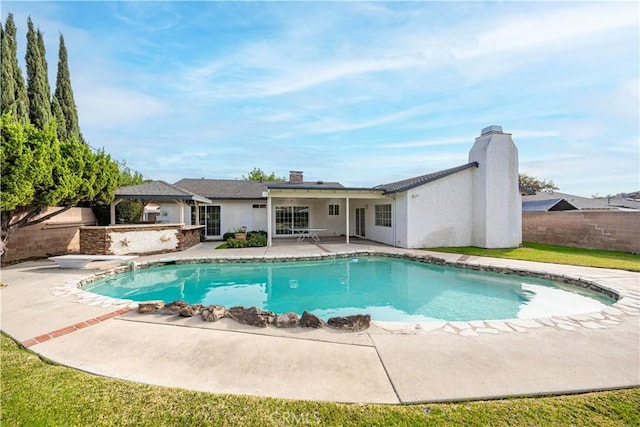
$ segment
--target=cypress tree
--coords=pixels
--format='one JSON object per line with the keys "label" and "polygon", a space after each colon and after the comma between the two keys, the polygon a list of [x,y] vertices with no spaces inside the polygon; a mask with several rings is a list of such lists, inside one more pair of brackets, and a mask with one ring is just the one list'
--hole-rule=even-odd
{"label": "cypress tree", "polygon": [[17,60],[17,52],[16,29],[12,14],[10,12],[7,17],[5,26],[2,32],[1,63],[2,80],[1,81],[2,100],[0,106],[0,111],[3,113],[8,112],[12,114],[13,119],[25,123],[29,120],[28,101],[24,79]]}
{"label": "cypress tree", "polygon": [[39,129],[44,129],[46,125],[51,119],[51,110],[50,91],[46,74],[46,60],[42,51],[43,45],[42,34],[38,29],[38,34],[34,29],[33,23],[29,16],[28,21],[26,58],[27,74],[27,92],[29,103],[29,118],[31,123]]}
{"label": "cypress tree", "polygon": [[[43,37],[43,33],[37,28],[36,34],[37,36],[38,48],[40,56],[41,65],[44,72],[43,76],[45,87],[49,102],[51,102],[51,90],[48,78],[48,65],[46,59],[46,50]],[[50,105],[49,103],[49,108],[51,108]]]}
{"label": "cypress tree", "polygon": [[60,104],[55,94],[52,100],[52,116],[56,119],[57,125],[57,135],[59,141],[63,141],[69,138],[67,131],[67,121],[64,114]]}
{"label": "cypress tree", "polygon": [[0,88],[1,92],[0,99],[0,114],[10,113],[13,118],[16,118],[15,87],[14,74],[11,66],[10,55],[10,51],[4,29],[0,26],[1,59],[0,68]]}
{"label": "cypress tree", "polygon": [[60,34],[59,54],[56,83],[56,87],[54,95],[54,105],[52,105],[52,111],[57,118],[58,113],[55,112],[55,103],[58,103],[64,118],[65,125],[61,134],[60,129],[62,123],[59,118],[59,130],[58,134],[63,136],[61,140],[73,137],[82,142],[82,137],[80,133],[77,109],[73,94],[70,77],[67,58],[67,51],[62,34]]}

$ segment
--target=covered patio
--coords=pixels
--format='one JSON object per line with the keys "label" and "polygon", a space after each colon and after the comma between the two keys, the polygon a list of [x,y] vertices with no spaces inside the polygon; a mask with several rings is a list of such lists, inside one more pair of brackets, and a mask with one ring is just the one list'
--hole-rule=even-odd
{"label": "covered patio", "polygon": [[327,187],[284,184],[268,185],[264,195],[267,199],[267,224],[268,246],[273,246],[273,236],[298,236],[300,240],[308,237],[321,240],[330,237],[333,242],[342,235],[346,244],[350,244],[350,236],[366,237],[365,227],[368,205],[377,201],[384,200],[388,201],[393,200],[383,194],[382,190],[362,188]]}

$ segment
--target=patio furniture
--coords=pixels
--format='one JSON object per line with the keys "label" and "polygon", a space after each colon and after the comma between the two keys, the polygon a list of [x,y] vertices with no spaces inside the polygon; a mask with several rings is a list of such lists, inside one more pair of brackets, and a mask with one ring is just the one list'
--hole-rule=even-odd
{"label": "patio furniture", "polygon": [[317,242],[320,242],[320,237],[319,239],[318,233],[327,230],[324,228],[292,228],[291,230],[294,235],[298,235],[297,240],[298,242],[302,241],[307,238],[310,238]]}

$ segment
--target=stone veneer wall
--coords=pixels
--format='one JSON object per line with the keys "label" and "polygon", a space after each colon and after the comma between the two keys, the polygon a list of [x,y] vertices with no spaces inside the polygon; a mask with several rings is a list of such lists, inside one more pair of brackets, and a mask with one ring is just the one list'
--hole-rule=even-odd
{"label": "stone veneer wall", "polygon": [[531,212],[523,213],[522,229],[524,241],[551,244],[574,247],[621,251],[635,253],[640,253],[640,212],[620,211],[583,211],[537,212]]}
{"label": "stone veneer wall", "polygon": [[201,232],[204,227],[186,227],[181,230],[179,237],[179,249],[182,250],[192,247],[200,243],[201,239]]}
{"label": "stone veneer wall", "polygon": [[[49,255],[57,255],[78,252],[80,248],[80,235],[79,230],[80,226],[95,224],[96,219],[91,208],[72,208],[42,223],[22,228],[14,233],[8,243],[6,261],[12,261],[35,257],[45,257]],[[42,213],[43,216],[63,208],[51,207]]]}
{"label": "stone veneer wall", "polygon": [[106,255],[147,254],[172,252],[188,248],[200,242],[200,227],[184,227],[180,224],[154,224],[152,225],[124,225],[100,227],[82,227],[80,231],[80,252],[84,254]]}

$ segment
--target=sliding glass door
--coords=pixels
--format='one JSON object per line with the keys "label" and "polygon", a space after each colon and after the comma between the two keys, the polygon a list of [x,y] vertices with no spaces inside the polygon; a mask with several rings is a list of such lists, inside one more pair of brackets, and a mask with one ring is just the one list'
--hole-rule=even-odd
{"label": "sliding glass door", "polygon": [[210,237],[217,237],[221,236],[221,211],[220,206],[200,206],[199,217],[200,225],[205,225],[205,238]]}
{"label": "sliding glass door", "polygon": [[309,207],[295,206],[276,206],[275,211],[276,235],[288,235],[293,233],[291,229],[304,229],[309,228]]}

